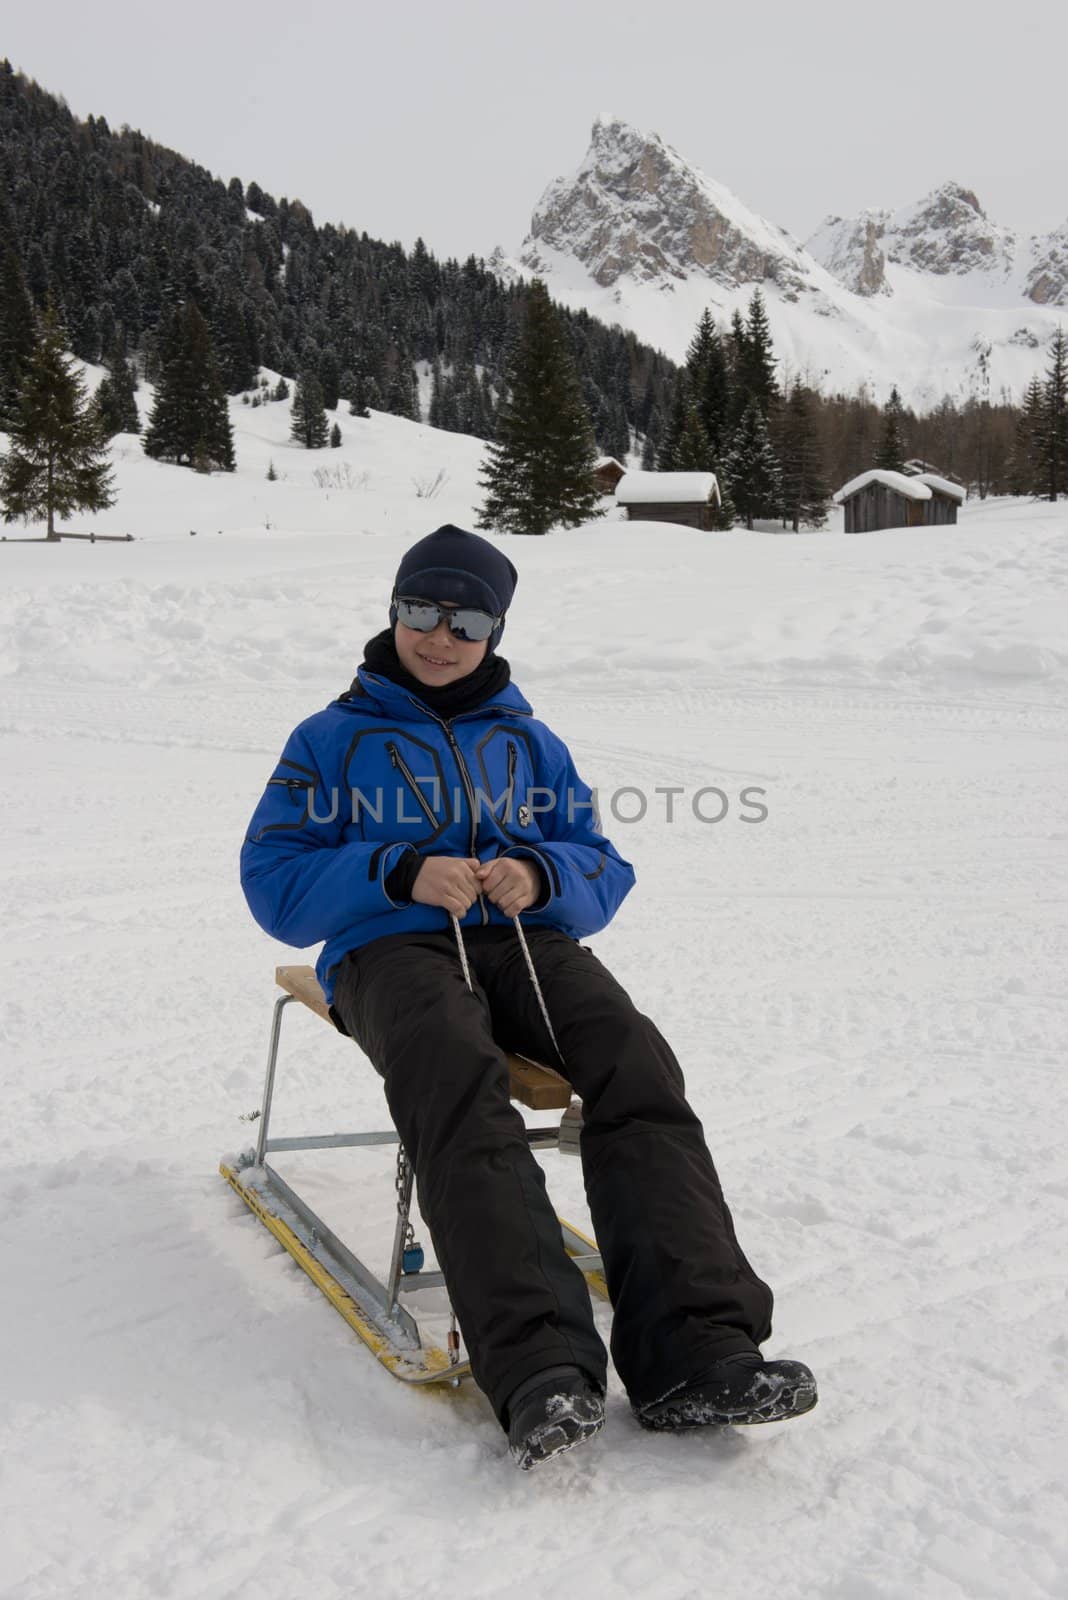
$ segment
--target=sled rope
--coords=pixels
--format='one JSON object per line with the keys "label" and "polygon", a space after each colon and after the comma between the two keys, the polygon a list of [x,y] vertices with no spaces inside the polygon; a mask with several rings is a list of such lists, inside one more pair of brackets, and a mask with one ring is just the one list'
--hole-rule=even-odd
{"label": "sled rope", "polygon": [[[554,1049],[563,1066],[564,1059],[557,1041],[530,951],[518,915],[512,919],[523,952],[527,968],[545,1025]],[[455,938],[466,983],[469,989],[473,991],[473,985],[466,951],[459,921],[454,913],[450,913]]]}

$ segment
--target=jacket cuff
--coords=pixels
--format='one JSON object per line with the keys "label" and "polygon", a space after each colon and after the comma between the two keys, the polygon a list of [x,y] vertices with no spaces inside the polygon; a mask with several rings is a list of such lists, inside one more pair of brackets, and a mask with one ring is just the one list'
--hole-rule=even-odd
{"label": "jacket cuff", "polygon": [[544,860],[535,847],[522,845],[510,847],[499,853],[503,856],[528,860],[537,868],[541,888],[538,899],[527,909],[531,911],[542,911],[548,907],[553,898],[553,893],[551,879]]}
{"label": "jacket cuff", "polygon": [[[394,908],[401,908],[410,904],[415,881],[424,859],[411,844],[390,846],[383,858],[383,869],[381,881],[384,894]],[[398,849],[401,853],[398,858],[392,854]],[[387,865],[393,856],[393,865]]]}

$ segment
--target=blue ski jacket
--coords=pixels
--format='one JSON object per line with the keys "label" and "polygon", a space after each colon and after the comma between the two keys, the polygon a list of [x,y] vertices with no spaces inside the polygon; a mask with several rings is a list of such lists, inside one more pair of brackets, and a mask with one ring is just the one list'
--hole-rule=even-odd
{"label": "blue ski jacket", "polygon": [[[489,860],[502,855],[528,857],[541,865],[546,892],[523,916],[524,925],[550,926],[578,940],[606,927],[635,881],[633,869],[600,831],[591,789],[579,777],[565,743],[533,715],[531,706],[513,683],[480,707],[445,720],[402,687],[361,667],[351,690],[295,728],[253,815],[241,853],[241,883],[252,914],[264,931],[299,949],[324,942],[315,970],[329,1002],[337,969],[346,953],[382,936],[448,929],[452,920],[444,908],[390,898],[385,880],[405,851]],[[462,928],[510,921],[485,895],[479,897],[462,920]]]}

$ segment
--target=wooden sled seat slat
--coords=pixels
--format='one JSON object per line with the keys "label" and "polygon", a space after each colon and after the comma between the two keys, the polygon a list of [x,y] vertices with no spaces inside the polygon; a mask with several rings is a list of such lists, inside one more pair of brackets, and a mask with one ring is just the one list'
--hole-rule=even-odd
{"label": "wooden sled seat slat", "polygon": [[[573,1091],[566,1079],[552,1068],[511,1053],[507,1053],[511,1097],[533,1110],[567,1109],[570,1104]],[[324,994],[312,966],[286,966],[276,967],[275,979],[279,987],[333,1026]]]}
{"label": "wooden sled seat slat", "polygon": [[278,966],[275,975],[277,985],[333,1026],[325,996],[316,976],[314,968],[307,966]]}

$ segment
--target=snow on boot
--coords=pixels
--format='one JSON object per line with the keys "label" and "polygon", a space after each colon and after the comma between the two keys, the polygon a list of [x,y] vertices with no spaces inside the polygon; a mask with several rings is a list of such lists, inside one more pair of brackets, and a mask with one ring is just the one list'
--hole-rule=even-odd
{"label": "snow on boot", "polygon": [[706,1425],[751,1425],[790,1418],[811,1410],[817,1403],[816,1381],[811,1371],[800,1362],[785,1360],[766,1362],[757,1353],[735,1355],[711,1366],[706,1373],[686,1382],[654,1402],[632,1407],[641,1426],[655,1430],[684,1429]]}
{"label": "snow on boot", "polygon": [[581,1369],[571,1366],[557,1366],[533,1375],[516,1389],[508,1402],[508,1426],[510,1453],[521,1470],[527,1470],[589,1439],[603,1427],[605,1414],[603,1396]]}

